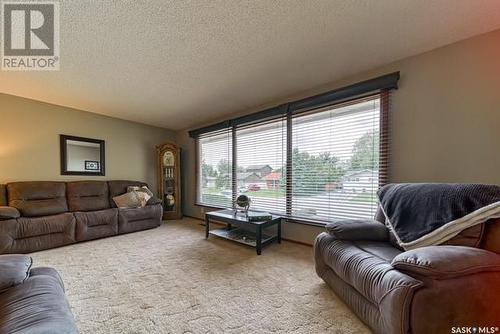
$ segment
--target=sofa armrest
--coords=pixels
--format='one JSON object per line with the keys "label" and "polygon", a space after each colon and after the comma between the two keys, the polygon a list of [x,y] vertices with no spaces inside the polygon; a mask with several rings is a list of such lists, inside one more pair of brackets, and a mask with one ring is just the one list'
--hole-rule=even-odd
{"label": "sofa armrest", "polygon": [[32,264],[32,258],[28,256],[24,255],[0,255],[0,292],[22,283],[29,277]]}
{"label": "sofa armrest", "polygon": [[146,205],[155,205],[160,204],[162,203],[161,199],[158,198],[154,196],[152,197],[147,201]]}
{"label": "sofa armrest", "polygon": [[20,217],[20,212],[16,208],[8,206],[0,206],[0,220],[14,219]]}
{"label": "sofa armrest", "polygon": [[389,241],[389,231],[385,225],[375,220],[350,220],[349,219],[326,224],[326,229],[328,233],[337,239],[342,240],[350,240],[354,241],[358,240],[375,241]]}
{"label": "sofa armrest", "polygon": [[446,279],[483,272],[500,271],[500,255],[486,250],[476,248],[461,246],[429,246],[406,251],[396,256],[391,263],[393,267],[403,272],[427,277],[435,279]]}

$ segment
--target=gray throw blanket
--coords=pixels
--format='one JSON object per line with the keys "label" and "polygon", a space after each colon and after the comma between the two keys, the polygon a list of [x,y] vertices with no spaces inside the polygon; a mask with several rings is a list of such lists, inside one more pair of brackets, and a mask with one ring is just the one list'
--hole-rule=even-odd
{"label": "gray throw blanket", "polygon": [[424,183],[420,184],[390,184],[383,187],[378,191],[379,202],[387,223],[394,234],[400,246],[407,250],[427,246],[440,244],[456,236],[463,230],[491,219],[500,217],[500,186],[475,184],[451,184]]}

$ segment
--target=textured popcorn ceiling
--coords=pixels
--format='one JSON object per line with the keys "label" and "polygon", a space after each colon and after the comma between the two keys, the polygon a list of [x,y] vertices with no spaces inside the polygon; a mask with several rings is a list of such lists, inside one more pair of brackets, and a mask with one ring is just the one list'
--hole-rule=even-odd
{"label": "textured popcorn ceiling", "polygon": [[299,0],[211,1],[207,0],[179,1],[154,0],[146,1],[89,1],[61,1],[61,70],[57,72],[0,72],[0,92],[21,96],[125,119],[173,129],[183,129],[272,102],[362,71],[482,33],[500,28],[500,1],[494,0],[323,0]]}

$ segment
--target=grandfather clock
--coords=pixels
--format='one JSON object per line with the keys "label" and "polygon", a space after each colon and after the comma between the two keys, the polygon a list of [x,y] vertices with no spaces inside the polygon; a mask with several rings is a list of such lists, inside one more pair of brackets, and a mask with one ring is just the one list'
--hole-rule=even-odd
{"label": "grandfather clock", "polygon": [[172,219],[178,219],[182,218],[181,199],[181,182],[180,159],[180,153],[181,149],[176,145],[172,143],[166,143],[157,146],[158,168],[158,187],[159,197],[163,202],[163,211],[164,209],[163,219],[167,220]]}

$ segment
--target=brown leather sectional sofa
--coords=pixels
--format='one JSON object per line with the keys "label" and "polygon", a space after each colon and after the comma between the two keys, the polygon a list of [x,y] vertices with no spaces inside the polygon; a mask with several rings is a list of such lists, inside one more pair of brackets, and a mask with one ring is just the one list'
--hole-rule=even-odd
{"label": "brown leather sectional sofa", "polygon": [[69,334],[77,334],[78,332],[73,315],[65,295],[63,281],[55,269],[47,267],[40,267],[32,268],[32,259],[28,256],[18,255],[0,255],[0,334],[15,333],[44,334],[48,333]]}
{"label": "brown leather sectional sofa", "polygon": [[375,333],[392,334],[412,333],[418,334],[459,332],[462,328],[494,328],[500,326],[500,225],[500,219],[491,220],[463,231],[444,245],[424,247],[406,251],[399,248],[394,237],[383,223],[383,214],[379,212],[376,220],[360,221],[327,225],[328,232],[320,233],[315,242],[315,254],[316,272],[353,310]]}
{"label": "brown leather sectional sofa", "polygon": [[92,181],[58,182],[36,181],[32,182],[15,182],[0,186],[0,254],[11,253],[27,253],[74,243],[152,228],[159,226],[162,218],[162,206],[160,200],[154,198],[150,199],[144,208],[130,208],[124,209],[116,207],[113,197],[127,192],[127,186],[142,186],[146,183],[131,181]]}

